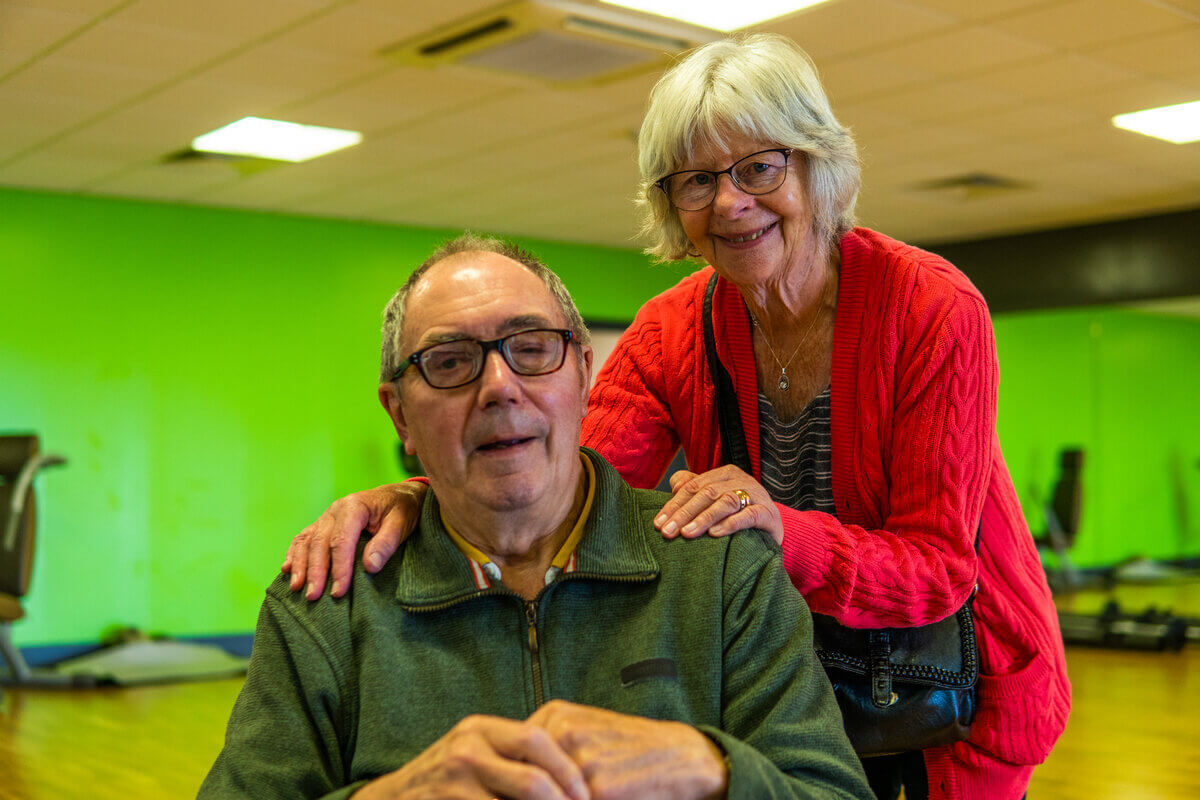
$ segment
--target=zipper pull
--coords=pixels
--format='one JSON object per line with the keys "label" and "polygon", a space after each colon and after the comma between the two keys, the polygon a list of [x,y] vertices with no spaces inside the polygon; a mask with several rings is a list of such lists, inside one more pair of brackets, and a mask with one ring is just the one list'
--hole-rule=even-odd
{"label": "zipper pull", "polygon": [[528,639],[530,652],[536,655],[538,652],[538,643],[536,626],[537,622],[537,611],[535,601],[527,601],[525,607],[525,614],[528,625]]}

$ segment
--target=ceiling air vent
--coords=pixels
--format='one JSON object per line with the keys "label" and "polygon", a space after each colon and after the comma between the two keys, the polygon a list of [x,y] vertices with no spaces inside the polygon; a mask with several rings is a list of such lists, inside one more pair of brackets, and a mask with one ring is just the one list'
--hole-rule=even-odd
{"label": "ceiling air vent", "polygon": [[990,174],[976,172],[919,183],[912,187],[920,191],[935,193],[961,200],[974,200],[1012,191],[1022,190],[1030,188],[1029,184]]}
{"label": "ceiling air vent", "polygon": [[214,172],[223,171],[231,171],[245,177],[291,163],[286,161],[249,156],[233,155],[198,151],[189,147],[179,151],[169,153],[159,159],[159,163],[166,166],[186,166],[196,169],[204,168]]}
{"label": "ceiling air vent", "polygon": [[423,35],[384,48],[380,53],[410,65],[429,67],[452,64],[515,75],[565,87],[598,84],[665,67],[674,54],[720,36],[716,31],[621,9],[609,9],[556,0],[523,0],[502,5],[435,29]]}

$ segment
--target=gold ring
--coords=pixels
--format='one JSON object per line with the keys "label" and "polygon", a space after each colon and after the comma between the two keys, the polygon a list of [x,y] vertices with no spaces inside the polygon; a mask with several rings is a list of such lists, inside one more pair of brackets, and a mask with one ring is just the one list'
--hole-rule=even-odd
{"label": "gold ring", "polygon": [[733,494],[738,498],[739,504],[738,511],[741,511],[751,504],[752,500],[751,496],[741,488],[733,490]]}

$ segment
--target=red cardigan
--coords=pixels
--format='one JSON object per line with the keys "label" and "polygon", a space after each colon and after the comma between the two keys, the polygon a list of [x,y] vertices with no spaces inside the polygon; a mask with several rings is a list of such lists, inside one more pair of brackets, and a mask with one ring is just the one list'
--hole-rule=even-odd
{"label": "red cardigan", "polygon": [[[960,607],[978,581],[975,609],[981,658],[979,711],[968,742],[925,751],[932,798],[1020,798],[1035,764],[1043,762],[1065,725],[1071,702],[1063,645],[1050,592],[995,434],[998,368],[987,304],[967,278],[944,260],[861,227],[843,237],[832,363],[831,412],[833,487],[837,515],[780,507],[784,528],[783,555],[787,571],[813,611],[834,616],[846,625],[868,627],[919,625],[942,619]],[[707,471],[722,463],[712,385],[703,353],[701,307],[711,268],[704,268],[645,304],[600,372],[583,426],[583,443],[601,452],[633,486],[655,486],[680,445],[692,470]],[[760,478],[756,371],[748,313],[737,288],[720,279],[713,301],[719,357],[733,377],[755,477]],[[973,537],[982,518],[982,535],[977,556]]]}

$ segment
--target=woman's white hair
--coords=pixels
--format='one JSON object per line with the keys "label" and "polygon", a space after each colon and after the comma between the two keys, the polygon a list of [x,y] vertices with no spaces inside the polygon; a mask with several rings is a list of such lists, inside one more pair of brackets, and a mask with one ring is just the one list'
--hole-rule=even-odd
{"label": "woman's white hair", "polygon": [[792,163],[800,168],[818,242],[830,248],[854,225],[854,208],[861,180],[857,147],[849,131],[835,119],[810,57],[788,38],[768,33],[734,37],[697,47],[666,73],[653,88],[638,139],[641,184],[637,203],[643,215],[643,231],[653,242],[646,252],[666,261],[697,255],[665,195],[655,182],[682,167],[698,146],[709,144],[723,146],[731,133],[793,149]]}

